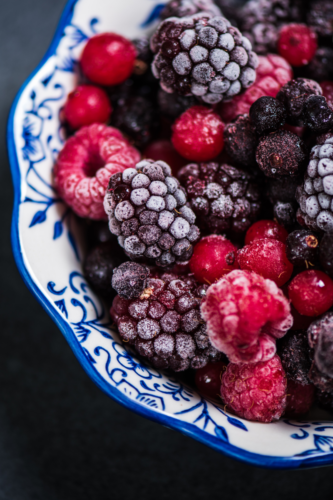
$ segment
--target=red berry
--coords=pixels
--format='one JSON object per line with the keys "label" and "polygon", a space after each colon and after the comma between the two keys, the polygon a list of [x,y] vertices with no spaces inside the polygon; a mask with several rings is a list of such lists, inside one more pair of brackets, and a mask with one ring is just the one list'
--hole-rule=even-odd
{"label": "red berry", "polygon": [[209,235],[211,236],[204,237],[195,245],[193,253],[189,263],[191,272],[194,274],[196,280],[202,283],[206,283],[211,284],[218,280],[223,276],[233,270],[238,268],[237,257],[237,248],[227,239],[219,235]]}
{"label": "red berry", "polygon": [[198,162],[211,160],[220,154],[223,148],[224,142],[223,137],[224,125],[219,116],[210,109],[203,106],[193,106],[184,112],[176,121],[173,126],[172,142],[175,148],[184,158]]}
{"label": "red berry", "polygon": [[278,420],[284,412],[286,407],[286,399],[287,380],[279,357],[277,355],[268,361],[249,364],[236,364],[230,363],[222,376],[221,395],[226,405],[232,409],[239,416],[249,420],[267,423]]}
{"label": "red berry", "polygon": [[298,24],[293,24],[284,25],[280,31],[278,43],[278,52],[283,57],[293,66],[302,66],[307,64],[311,61],[315,54],[318,46],[316,33],[309,27],[303,24]]}
{"label": "red berry", "polygon": [[286,245],[280,241],[266,238],[267,239],[255,240],[238,251],[238,255],[237,257],[240,268],[245,270],[254,271],[265,279],[269,279],[275,282],[280,287],[286,283],[291,277],[293,270],[293,266],[286,257]]}
{"label": "red berry", "polygon": [[303,385],[292,380],[288,379],[287,382],[287,404],[285,414],[286,416],[294,418],[305,414],[310,410],[314,402],[315,396],[315,386],[311,384]]}
{"label": "red berry", "polygon": [[197,370],[195,376],[195,384],[200,394],[206,397],[213,398],[215,399],[220,397],[221,381],[223,373],[226,368],[227,364],[223,362],[212,362],[201,368]]}
{"label": "red berry", "polygon": [[187,164],[187,161],[179,155],[170,141],[161,139],[163,140],[157,140],[149,144],[144,151],[143,154],[144,157],[157,161],[161,160],[167,163],[172,169],[173,175],[177,174],[178,170]]}
{"label": "red berry", "polygon": [[326,97],[327,102],[330,108],[333,109],[333,81],[325,81],[320,83],[321,89],[322,87],[323,96]]}
{"label": "red berry", "polygon": [[254,223],[248,230],[245,237],[245,244],[248,245],[253,241],[266,238],[280,241],[285,244],[288,234],[288,233],[283,226],[274,221],[270,220],[261,220]]}
{"label": "red berry", "polygon": [[309,270],[302,272],[293,278],[288,288],[289,297],[293,305],[300,314],[307,316],[318,316],[328,310],[333,304],[333,282],[331,278],[320,270]]}
{"label": "red berry", "polygon": [[98,87],[90,85],[82,85],[78,87],[68,95],[64,108],[64,115],[66,120],[72,129],[76,130],[84,126],[90,125],[94,123],[104,123],[109,120],[112,110],[111,104],[105,91]]}
{"label": "red berry", "polygon": [[292,319],[289,302],[282,292],[272,281],[264,279],[255,273],[241,270],[234,270],[209,287],[206,292],[206,296],[201,305],[201,314],[207,325],[207,333],[214,347],[226,354],[232,363],[251,363],[270,360],[276,353],[276,343],[275,339],[283,337],[292,325]]}
{"label": "red berry", "polygon": [[125,38],[119,35],[112,33],[104,33],[93,36],[89,39],[83,51],[80,62],[83,72],[88,79],[95,83],[106,86],[119,84],[126,80],[131,74],[133,69],[136,56],[136,50],[133,44]]}

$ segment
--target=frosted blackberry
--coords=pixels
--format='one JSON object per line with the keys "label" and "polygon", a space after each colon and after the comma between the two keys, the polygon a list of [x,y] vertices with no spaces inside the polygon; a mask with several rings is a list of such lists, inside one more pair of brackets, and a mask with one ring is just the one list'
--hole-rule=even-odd
{"label": "frosted blackberry", "polygon": [[122,173],[111,176],[107,192],[104,201],[104,208],[109,217],[109,228],[112,233],[118,236],[118,242],[128,256],[133,260],[146,261],[157,266],[166,267],[174,264],[187,262],[191,257],[193,250],[193,245],[201,236],[195,223],[196,217],[192,209],[188,206],[185,190],[179,185],[179,181],[171,175],[171,169],[164,161],[142,160],[135,168],[127,169]]}
{"label": "frosted blackberry", "polygon": [[319,36],[328,37],[332,37],[333,33],[333,5],[331,0],[313,0],[310,5],[309,10],[307,14],[307,21],[309,25]]}
{"label": "frosted blackberry", "polygon": [[295,266],[305,267],[309,262],[313,264],[317,261],[318,251],[319,242],[317,237],[312,231],[308,230],[301,229],[297,229],[288,235],[286,246],[286,252],[288,260]]}
{"label": "frosted blackberry", "polygon": [[121,101],[112,115],[112,124],[119,129],[130,138],[132,143],[137,147],[141,148],[147,145],[152,139],[158,127],[158,119],[155,106],[150,100],[140,96],[132,96]]}
{"label": "frosted blackberry", "polygon": [[142,357],[147,358],[157,368],[167,368],[177,372],[192,368],[196,369],[201,368],[211,361],[217,361],[221,360],[221,355],[211,344],[206,332],[205,324],[201,317],[200,308],[202,297],[203,286],[196,283],[192,276],[180,276],[169,273],[158,273],[150,276],[144,289],[137,300],[125,300],[118,296],[114,299],[111,311],[111,316],[116,323],[122,340],[131,344]]}
{"label": "frosted blackberry", "polygon": [[177,118],[182,114],[188,109],[193,106],[197,104],[197,99],[193,96],[184,96],[174,93],[170,94],[160,89],[158,93],[158,103],[160,112],[173,120]]}
{"label": "frosted blackberry", "polygon": [[263,135],[261,134],[272,132],[277,130],[285,124],[286,118],[286,111],[285,107],[281,102],[274,98],[269,96],[260,97],[250,108],[250,117],[253,124],[258,135]]}
{"label": "frosted blackberry", "polygon": [[245,115],[240,115],[225,127],[224,132],[225,149],[228,154],[235,163],[241,166],[250,167],[256,165],[255,155],[258,139],[258,138],[253,125],[249,117],[246,113]]}
{"label": "frosted blackberry", "polygon": [[324,96],[319,96],[313,95],[308,98],[304,106],[303,118],[305,126],[306,126],[312,131],[316,133],[320,133],[328,131],[333,125],[333,112],[329,106]]}
{"label": "frosted blackberry", "polygon": [[333,134],[326,134],[323,144],[318,144],[312,148],[309,162],[303,184],[297,188],[296,194],[296,198],[300,206],[297,215],[298,222],[312,230],[329,232],[333,232],[333,138]]}
{"label": "frosted blackberry", "polygon": [[257,219],[261,206],[258,186],[250,174],[238,168],[225,164],[211,163],[190,164],[180,170],[178,175],[180,180],[185,187],[191,208],[197,216],[198,225],[204,232],[218,233],[227,230],[237,233],[243,233]]}
{"label": "frosted blackberry", "polygon": [[326,273],[332,278],[333,276],[333,233],[326,233],[322,239],[320,243],[319,250],[319,255],[320,263]]}
{"label": "frosted blackberry", "polygon": [[279,342],[278,349],[278,353],[281,359],[282,365],[286,373],[287,377],[295,382],[305,385],[309,384],[308,373],[311,366],[311,361],[309,355],[309,348],[306,331],[294,331],[289,333]]}
{"label": "frosted blackberry", "polygon": [[309,375],[310,380],[322,391],[333,392],[333,313],[327,313],[319,319],[313,322],[308,329],[308,340],[311,350],[311,355],[313,361]]}
{"label": "frosted blackberry", "polygon": [[151,39],[151,48],[156,55],[152,66],[152,70],[156,78],[160,80],[161,88],[169,93],[176,93],[187,96],[194,95],[209,104],[215,104],[223,100],[229,100],[251,86],[256,78],[256,68],[258,64],[258,58],[252,50],[251,43],[240,33],[238,29],[231,26],[229,21],[223,17],[219,16],[214,17],[207,13],[181,18],[169,18],[162,22]]}
{"label": "frosted blackberry", "polygon": [[319,84],[313,80],[302,78],[296,78],[298,79],[291,80],[281,88],[277,95],[277,99],[283,103],[287,111],[287,122],[293,125],[297,125],[302,124],[304,106],[309,96],[314,95],[322,95],[322,90]]}
{"label": "frosted blackberry", "polygon": [[277,178],[283,176],[293,176],[297,175],[307,159],[305,144],[297,135],[285,130],[279,130],[266,136],[262,136],[259,142],[256,152],[256,159],[259,167],[267,177]]}
{"label": "frosted blackberry", "polygon": [[215,16],[220,16],[221,12],[218,6],[211,0],[170,0],[161,12],[160,16],[162,19],[166,19],[170,17],[176,17],[180,18],[193,15],[202,12],[208,12]]}
{"label": "frosted blackberry", "polygon": [[139,297],[146,286],[148,277],[150,273],[147,267],[138,263],[132,262],[125,262],[113,270],[112,281],[112,287],[118,294],[122,298],[127,299],[131,299]]}

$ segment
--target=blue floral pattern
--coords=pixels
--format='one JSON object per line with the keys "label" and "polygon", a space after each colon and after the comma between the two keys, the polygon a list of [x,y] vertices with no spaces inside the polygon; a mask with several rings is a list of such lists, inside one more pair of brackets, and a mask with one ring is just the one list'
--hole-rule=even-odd
{"label": "blue floral pattern", "polygon": [[[112,3],[107,0],[96,0],[92,2],[69,0],[65,15],[52,46],[41,66],[26,84],[12,111],[9,126],[9,150],[16,194],[14,212],[13,247],[18,266],[30,288],[58,324],[81,363],[93,380],[112,397],[139,413],[196,438],[218,450],[251,463],[279,467],[295,467],[308,464],[333,463],[333,425],[328,422],[295,422],[287,420],[267,426],[244,421],[227,413],[223,406],[206,400],[177,379],[152,368],[134,354],[129,346],[121,343],[111,324],[103,303],[95,296],[82,275],[80,260],[85,251],[80,241],[80,230],[75,217],[59,198],[52,184],[52,167],[63,142],[63,135],[59,120],[59,114],[67,93],[75,86],[75,74],[80,51],[88,37],[109,25],[102,24],[108,14],[111,30],[122,31],[111,14]],[[137,34],[155,22],[163,6],[158,0],[124,0],[124,4],[133,6],[132,30]],[[141,19],[134,13],[138,11],[138,1],[142,6]],[[278,445],[281,438],[285,444],[282,452]],[[280,433],[273,433],[277,427]]]}

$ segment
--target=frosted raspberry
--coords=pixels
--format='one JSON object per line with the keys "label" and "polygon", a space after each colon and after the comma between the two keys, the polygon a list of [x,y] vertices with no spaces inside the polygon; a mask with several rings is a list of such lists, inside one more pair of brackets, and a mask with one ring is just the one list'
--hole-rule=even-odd
{"label": "frosted raspberry", "polygon": [[79,216],[94,219],[106,219],[103,204],[105,193],[111,175],[123,171],[127,168],[132,167],[140,160],[140,153],[128,143],[119,130],[102,124],[93,124],[79,130],[75,135],[68,139],[58,157],[54,170],[55,185],[60,195],[64,200],[74,211]]}
{"label": "frosted raspberry", "polygon": [[235,363],[267,361],[275,355],[276,349],[275,339],[283,337],[292,325],[292,319],[289,302],[275,283],[252,272],[240,270],[234,270],[209,287],[206,296],[201,306],[201,311],[203,318],[207,323],[207,333],[213,345],[219,350],[225,353],[231,362]]}
{"label": "frosted raspberry", "polygon": [[278,420],[282,415],[286,407],[286,399],[287,380],[279,358],[276,354],[273,358],[268,361],[251,364],[229,364],[222,377],[221,394],[226,405],[233,410],[239,416],[251,420],[267,423]]}
{"label": "frosted raspberry", "polygon": [[259,65],[257,69],[257,77],[255,83],[241,95],[234,97],[231,102],[222,104],[220,108],[221,115],[224,122],[228,123],[241,114],[249,114],[250,108],[255,101],[261,97],[266,96],[276,97],[281,87],[293,78],[293,74],[292,69],[288,62],[283,58],[274,54],[269,54],[266,56],[259,56]]}

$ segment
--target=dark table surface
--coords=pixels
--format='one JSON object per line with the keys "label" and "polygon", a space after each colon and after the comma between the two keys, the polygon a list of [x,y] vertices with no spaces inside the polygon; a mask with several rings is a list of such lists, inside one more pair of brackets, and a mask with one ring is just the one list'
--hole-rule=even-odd
{"label": "dark table surface", "polygon": [[189,438],[144,419],[118,405],[101,392],[84,373],[58,329],[26,288],[15,266],[10,247],[10,224],[13,193],[5,143],[5,128],[10,105],[23,82],[40,61],[50,42],[66,0],[1,0],[0,5],[0,91],[1,120],[0,207],[1,219],[0,276],[0,500],[86,500],[149,498],[160,499],[199,499],[216,498],[250,500],[278,498],[309,500],[315,497],[324,500],[333,499],[333,468],[327,468],[289,472],[264,470],[239,463],[223,456]]}

